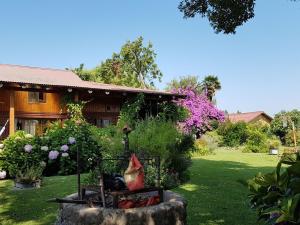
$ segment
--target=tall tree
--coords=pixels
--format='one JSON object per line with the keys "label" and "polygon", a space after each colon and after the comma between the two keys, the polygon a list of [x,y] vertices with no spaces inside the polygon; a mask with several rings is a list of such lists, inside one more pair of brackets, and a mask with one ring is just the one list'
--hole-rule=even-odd
{"label": "tall tree", "polygon": [[190,75],[186,75],[188,76],[180,76],[179,79],[175,79],[171,80],[172,81],[168,83],[166,89],[167,90],[169,91],[181,88],[187,89],[185,88],[192,88],[195,92],[199,94],[202,93],[202,88],[201,83],[198,76]]}
{"label": "tall tree", "polygon": [[[203,17],[207,17],[211,25],[216,32],[217,33],[222,32],[226,34],[235,33],[237,27],[242,25],[250,19],[254,17],[254,8],[256,0],[181,0],[179,6],[179,10],[184,13],[184,18],[189,18],[194,17],[199,14]],[[296,0],[290,0],[293,1],[298,1]]]}
{"label": "tall tree", "polygon": [[210,76],[206,76],[202,82],[202,87],[204,92],[209,100],[212,101],[214,96],[215,96],[216,91],[221,89],[221,84],[217,76],[216,76],[208,75]]}
{"label": "tall tree", "polygon": [[154,88],[154,81],[157,80],[161,82],[162,74],[157,65],[155,61],[156,59],[156,54],[153,49],[153,46],[150,42],[146,45],[144,45],[142,36],[133,41],[129,41],[122,46],[119,53],[113,53],[112,57],[103,61],[100,65],[95,68],[91,70],[85,70],[81,64],[79,68],[72,69],[74,72],[84,80],[94,81],[99,82],[129,86],[133,87],[146,88]]}

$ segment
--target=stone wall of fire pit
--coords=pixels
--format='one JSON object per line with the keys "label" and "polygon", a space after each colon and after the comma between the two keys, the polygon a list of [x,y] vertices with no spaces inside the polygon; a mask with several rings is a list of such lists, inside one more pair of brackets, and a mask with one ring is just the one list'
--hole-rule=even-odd
{"label": "stone wall of fire pit", "polygon": [[[153,206],[130,209],[117,209],[97,207],[90,207],[86,205],[81,205],[66,203],[61,204],[56,225],[186,225],[186,201],[181,196],[170,191],[164,191],[164,202],[160,204]],[[70,199],[76,199],[77,193],[66,197]]]}

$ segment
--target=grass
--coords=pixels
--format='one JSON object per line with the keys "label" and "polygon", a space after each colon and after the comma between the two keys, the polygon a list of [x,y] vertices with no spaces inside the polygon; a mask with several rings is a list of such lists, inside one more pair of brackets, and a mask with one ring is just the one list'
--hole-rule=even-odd
{"label": "grass", "polygon": [[44,225],[53,224],[56,218],[57,211],[58,205],[54,203],[47,203],[46,200],[56,197],[62,197],[67,195],[67,194],[76,192],[76,176],[59,176],[57,177],[48,177],[44,179],[43,187],[39,189],[25,190],[12,190],[13,184],[11,180],[0,181],[0,225]]}
{"label": "grass", "polygon": [[[256,219],[255,212],[249,209],[247,198],[248,191],[245,184],[246,180],[252,177],[259,171],[267,172],[273,169],[277,161],[277,157],[264,154],[241,153],[236,151],[229,151],[219,150],[216,155],[194,158],[191,170],[191,179],[189,183],[181,186],[175,190],[185,196],[188,201],[188,225],[251,225],[256,224]],[[47,203],[46,200],[55,197],[62,197],[68,194],[76,192],[76,176],[65,176],[63,177],[49,177],[44,179],[44,185],[41,189],[17,191],[12,190],[13,182],[9,180],[0,181],[0,225],[46,225],[51,224],[55,221],[58,205],[54,203]]]}
{"label": "grass", "polygon": [[248,192],[246,181],[259,172],[268,172],[273,170],[278,160],[277,156],[272,156],[265,154],[243,153],[236,151],[220,150],[214,155],[196,158],[193,159],[193,164],[191,170],[191,181],[175,189],[180,193],[188,200],[188,225],[252,225],[257,224],[257,218],[255,212],[249,208],[248,200],[247,196]]}

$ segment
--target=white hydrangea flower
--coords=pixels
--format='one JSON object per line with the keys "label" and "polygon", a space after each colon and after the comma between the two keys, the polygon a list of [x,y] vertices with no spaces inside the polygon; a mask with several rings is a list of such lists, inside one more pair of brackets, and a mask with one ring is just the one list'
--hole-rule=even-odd
{"label": "white hydrangea flower", "polygon": [[42,146],[41,149],[43,151],[48,151],[49,150],[48,146]]}
{"label": "white hydrangea flower", "polygon": [[69,155],[69,154],[65,152],[60,155],[63,157],[68,157]]}
{"label": "white hydrangea flower", "polygon": [[7,174],[6,171],[0,171],[0,179],[5,179]]}
{"label": "white hydrangea flower", "polygon": [[29,134],[27,134],[26,133],[25,138],[33,138],[33,135]]}

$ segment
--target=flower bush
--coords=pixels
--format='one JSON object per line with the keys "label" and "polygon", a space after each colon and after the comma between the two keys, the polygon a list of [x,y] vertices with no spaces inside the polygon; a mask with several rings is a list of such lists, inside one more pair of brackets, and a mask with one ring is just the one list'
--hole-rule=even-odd
{"label": "flower bush", "polygon": [[73,174],[76,173],[77,163],[77,149],[78,147],[80,152],[81,168],[81,172],[88,172],[91,167],[93,162],[89,162],[88,159],[91,158],[95,161],[97,158],[101,157],[101,148],[97,143],[92,137],[93,135],[91,130],[92,126],[85,122],[77,123],[76,121],[69,119],[71,120],[66,120],[62,125],[60,122],[56,122],[49,126],[43,138],[47,140],[47,145],[42,147],[48,155],[48,164],[45,171],[45,174],[50,175],[58,174],[63,175]]}
{"label": "flower bush", "polygon": [[[63,125],[58,122],[53,123],[46,131],[45,135],[38,137],[34,137],[23,132],[18,132],[4,141],[4,148],[0,155],[6,159],[0,162],[0,169],[3,170],[8,171],[10,175],[23,182],[26,180],[37,179],[37,177],[41,177],[43,173],[46,175],[53,175],[57,174],[64,175],[72,174],[76,173],[77,163],[77,148],[79,149],[81,162],[81,172],[88,172],[94,162],[97,158],[101,157],[100,148],[97,143],[92,137],[91,129],[91,125],[85,123],[77,124],[72,120],[66,120]],[[95,159],[89,162],[89,158]]]}
{"label": "flower bush", "polygon": [[216,108],[207,98],[206,96],[201,94],[197,94],[192,88],[179,88],[173,92],[186,95],[186,98],[180,99],[175,101],[178,105],[186,108],[189,112],[189,117],[183,122],[182,127],[184,131],[188,133],[195,132],[200,136],[206,132],[212,129],[211,125],[212,121],[224,121],[224,113]]}
{"label": "flower bush", "polygon": [[16,181],[24,183],[31,183],[41,179],[43,171],[45,168],[47,157],[47,152],[41,150],[40,143],[41,145],[42,141],[39,137],[34,137],[23,132],[20,131],[15,134],[4,141],[4,147],[0,154],[0,157],[6,158],[1,162],[0,167],[4,170],[9,172],[10,176],[16,177]]}

